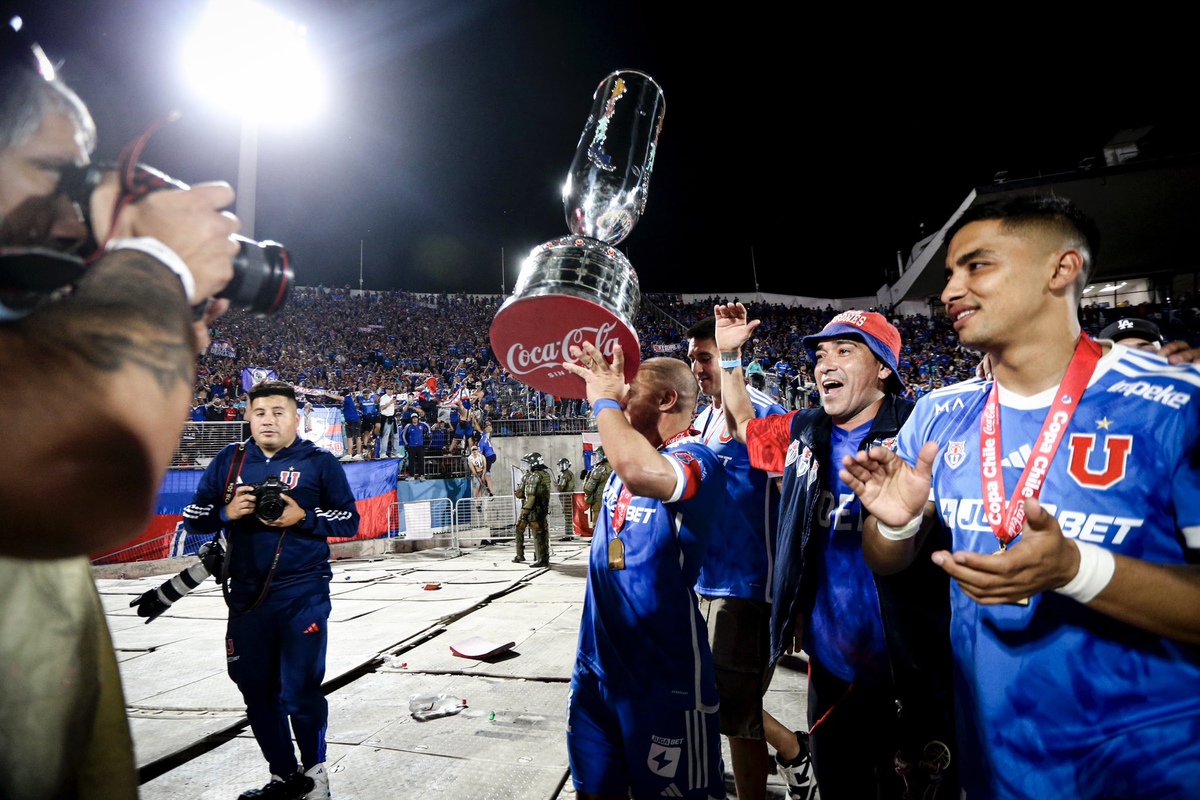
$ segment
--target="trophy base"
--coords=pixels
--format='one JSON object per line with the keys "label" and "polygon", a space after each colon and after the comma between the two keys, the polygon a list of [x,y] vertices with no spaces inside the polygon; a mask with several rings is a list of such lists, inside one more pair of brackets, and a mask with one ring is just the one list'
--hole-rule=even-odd
{"label": "trophy base", "polygon": [[572,360],[568,348],[590,342],[611,360],[614,344],[620,342],[625,358],[624,373],[627,383],[636,375],[640,361],[640,344],[632,323],[641,299],[636,274],[623,254],[603,242],[585,237],[565,236],[534,248],[522,269],[512,296],[501,306],[490,328],[491,347],[503,367],[515,378],[537,390],[565,398],[582,399],[586,397],[586,383],[562,367],[562,362]]}

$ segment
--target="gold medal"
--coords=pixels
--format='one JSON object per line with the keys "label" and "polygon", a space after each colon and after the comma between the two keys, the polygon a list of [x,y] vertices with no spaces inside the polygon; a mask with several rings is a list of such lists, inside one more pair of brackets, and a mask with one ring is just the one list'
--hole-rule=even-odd
{"label": "gold medal", "polygon": [[625,570],[625,550],[623,542],[618,538],[613,538],[608,545],[608,570]]}
{"label": "gold medal", "polygon": [[[1029,606],[1029,598],[1025,597],[1005,604],[1023,606]],[[1007,549],[1007,544],[1001,541],[1000,549],[992,554],[995,556],[1003,556]]]}

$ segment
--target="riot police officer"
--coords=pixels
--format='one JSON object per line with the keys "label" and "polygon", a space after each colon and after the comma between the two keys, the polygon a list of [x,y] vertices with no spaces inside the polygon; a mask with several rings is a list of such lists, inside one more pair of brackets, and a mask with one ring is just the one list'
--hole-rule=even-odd
{"label": "riot police officer", "polygon": [[519,563],[524,562],[524,532],[527,527],[532,530],[535,553],[535,560],[530,564],[530,568],[545,567],[549,565],[549,552],[548,511],[552,479],[540,453],[530,452],[523,456],[522,460],[529,468],[515,490],[515,496],[523,501],[522,508],[516,527],[516,555],[512,561]]}
{"label": "riot police officer", "polygon": [[564,494],[570,494],[574,492],[575,480],[570,460],[564,457],[557,462],[559,472],[554,481],[555,491]]}

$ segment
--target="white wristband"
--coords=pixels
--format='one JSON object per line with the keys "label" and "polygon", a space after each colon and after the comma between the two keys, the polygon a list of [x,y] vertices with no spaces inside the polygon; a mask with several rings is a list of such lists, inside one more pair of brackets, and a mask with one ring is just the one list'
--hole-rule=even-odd
{"label": "white wristband", "polygon": [[196,291],[194,277],[181,257],[172,249],[155,238],[147,237],[113,239],[106,244],[106,251],[121,249],[131,249],[143,252],[153,257],[161,262],[179,277],[184,289],[189,304],[194,304],[196,300],[195,295]]}
{"label": "white wristband", "polygon": [[1112,552],[1095,544],[1076,540],[1075,544],[1079,552],[1080,559],[1078,572],[1067,584],[1054,590],[1081,603],[1088,603],[1093,599],[1110,583],[1115,571],[1115,559]]}
{"label": "white wristband", "polygon": [[900,528],[895,528],[877,520],[877,530],[883,537],[892,541],[902,541],[910,539],[914,537],[919,529],[923,518],[923,514],[919,514]]}

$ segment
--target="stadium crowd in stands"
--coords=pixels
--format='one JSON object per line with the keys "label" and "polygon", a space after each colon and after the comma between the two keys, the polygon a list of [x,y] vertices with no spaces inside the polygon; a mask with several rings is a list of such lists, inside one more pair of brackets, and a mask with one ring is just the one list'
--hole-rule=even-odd
{"label": "stadium crowd in stands", "polygon": [[[439,408],[449,410],[460,397],[489,408],[492,421],[583,418],[589,411],[585,402],[542,395],[508,376],[490,350],[488,329],[504,297],[497,295],[421,295],[405,292],[355,292],[321,287],[297,287],[281,313],[265,318],[234,311],[217,321],[210,333],[214,344],[200,360],[193,420],[230,420],[240,418],[244,398],[240,371],[251,366],[270,369],[316,401],[389,387],[409,396],[432,425]],[[840,310],[749,302],[750,316],[763,320],[747,353],[746,375],[763,374],[765,386],[789,409],[817,405],[811,361],[801,342],[802,336],[821,329]],[[973,375],[979,356],[958,346],[946,316],[896,315],[889,309],[873,309],[885,312],[900,331],[904,345],[898,367],[908,394],[913,398]],[[686,304],[676,295],[647,295],[636,323],[644,359],[659,355],[686,357],[685,328],[712,312],[714,304],[738,298],[712,297]],[[1082,327],[1093,336],[1115,319],[1134,316],[1156,322],[1168,342],[1179,338],[1200,345],[1200,310],[1183,296],[1173,303],[1114,308],[1085,307]]]}

